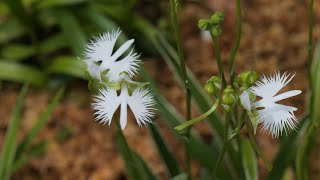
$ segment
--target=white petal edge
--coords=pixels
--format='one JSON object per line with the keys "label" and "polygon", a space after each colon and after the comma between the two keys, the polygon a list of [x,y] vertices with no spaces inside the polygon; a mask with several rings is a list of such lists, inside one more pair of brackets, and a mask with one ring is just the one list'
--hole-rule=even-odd
{"label": "white petal edge", "polygon": [[139,126],[144,125],[145,125],[146,127],[147,123],[152,123],[152,119],[155,115],[155,110],[153,107],[155,103],[153,96],[151,95],[149,90],[147,89],[135,89],[132,94],[128,99],[128,104],[134,115],[136,119],[136,121]]}
{"label": "white petal edge", "polygon": [[96,116],[96,120],[104,124],[108,123],[109,127],[110,126],[112,119],[113,116],[115,112],[119,106],[121,102],[121,99],[117,96],[117,92],[115,90],[111,89],[101,89],[98,95],[94,96],[94,103],[92,103],[92,107],[96,112],[93,114]]}
{"label": "white petal edge", "polygon": [[245,109],[250,112],[251,112],[251,104],[248,92],[247,91],[246,89],[240,96],[240,101],[244,109]]}

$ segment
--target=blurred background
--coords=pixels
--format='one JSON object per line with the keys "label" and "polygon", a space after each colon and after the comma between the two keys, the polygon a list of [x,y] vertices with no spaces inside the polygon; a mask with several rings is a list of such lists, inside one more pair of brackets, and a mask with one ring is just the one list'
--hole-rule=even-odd
{"label": "blurred background", "polygon": [[[13,172],[12,179],[127,179],[124,164],[118,151],[115,140],[116,124],[112,123],[110,127],[101,125],[94,121],[93,112],[90,107],[92,98],[83,75],[84,69],[80,60],[85,46],[91,37],[100,33],[120,28],[124,34],[121,38],[134,38],[136,51],[142,53],[141,58],[147,71],[154,80],[158,89],[173,106],[183,115],[185,114],[185,102],[183,90],[152,41],[150,31],[159,30],[175,48],[174,38],[170,20],[170,1],[143,0],[5,0],[0,2],[0,118],[0,150],[3,145],[9,122],[21,85],[28,82],[30,86],[23,108],[18,137],[18,143],[33,126],[52,98],[56,90],[62,86],[66,86],[65,94],[60,100],[54,111],[33,143],[46,142],[45,150]],[[285,88],[302,90],[302,94],[291,99],[290,103],[299,109],[296,115],[301,118],[304,110],[306,93],[308,88],[307,51],[308,29],[307,0],[257,0],[242,0],[243,29],[239,52],[236,57],[235,69],[237,73],[246,70],[253,70],[268,75],[276,70],[296,73],[296,78]],[[202,85],[213,75],[217,75],[218,70],[211,41],[201,34],[196,24],[200,18],[209,18],[214,11],[222,11],[225,16],[220,44],[224,66],[227,68],[229,55],[236,32],[236,11],[234,1],[216,0],[185,0],[180,7],[179,19],[187,65]],[[130,146],[141,155],[155,173],[166,180],[166,170],[147,128],[139,128],[131,115],[124,133]],[[179,163],[183,165],[183,144],[173,137],[172,130],[160,116],[153,121],[158,125],[169,146],[173,150]],[[269,159],[273,159],[278,151],[279,140],[258,131],[256,138],[258,144]],[[320,2],[315,0],[314,35],[314,43],[320,40]],[[213,138],[210,128],[202,122],[195,126],[203,140],[208,143]],[[319,137],[312,154],[311,169],[312,174],[318,174],[319,144]],[[269,174],[258,158],[259,177],[264,180]],[[195,177],[199,177],[200,169],[197,161],[193,161],[192,166]],[[193,107],[193,118],[201,113]],[[293,178],[293,172],[289,169],[286,176]]]}

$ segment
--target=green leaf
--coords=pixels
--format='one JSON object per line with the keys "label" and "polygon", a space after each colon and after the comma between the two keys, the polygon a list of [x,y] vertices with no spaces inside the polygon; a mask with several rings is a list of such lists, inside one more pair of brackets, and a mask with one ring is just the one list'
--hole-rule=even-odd
{"label": "green leaf", "polygon": [[21,113],[23,109],[23,105],[28,89],[28,85],[24,85],[20,92],[19,96],[18,96],[15,108],[11,116],[3,147],[2,146],[2,151],[0,159],[0,178],[1,180],[5,180],[9,179],[13,162],[16,150],[16,140],[18,132],[21,119]]}
{"label": "green leaf", "polygon": [[134,153],[130,148],[124,136],[119,124],[117,124],[118,128],[118,130],[116,136],[116,140],[118,149],[123,159],[125,164],[126,170],[128,174],[129,179],[134,180],[148,180],[149,176],[149,175],[144,169],[144,168],[141,163],[139,163],[135,157]]}
{"label": "green leaf", "polygon": [[61,56],[52,60],[50,64],[46,67],[45,72],[49,73],[49,74],[53,73],[70,75],[73,76],[85,79],[84,75],[85,69],[86,71],[85,65],[81,60],[74,57],[68,56]]}
{"label": "green leaf", "polygon": [[64,36],[62,33],[60,33],[53,36],[47,38],[43,41],[41,43],[39,47],[39,51],[43,54],[48,54],[53,52],[57,50],[62,48],[67,47],[68,43],[66,43]]}
{"label": "green leaf", "polygon": [[257,180],[258,178],[258,168],[257,161],[255,153],[252,148],[248,139],[241,138],[241,143],[242,161],[246,179],[251,180]]}
{"label": "green leaf", "polygon": [[148,177],[148,180],[156,180],[158,179],[147,164],[138,153],[134,152],[133,153],[134,157],[138,164],[139,163],[140,165],[144,170]]}
{"label": "green leaf", "polygon": [[159,153],[164,161],[168,171],[170,175],[170,177],[173,177],[181,173],[180,165],[178,164],[176,159],[165,142],[165,141],[162,137],[156,125],[152,124],[150,124],[149,128],[151,132],[153,138]]}
{"label": "green leaf", "polygon": [[38,86],[43,86],[46,81],[46,75],[40,71],[30,66],[25,65],[12,62],[8,62],[6,61],[0,60],[0,79],[2,80],[6,80],[18,82],[23,83],[29,83]]}
{"label": "green leaf", "polygon": [[57,10],[56,13],[56,17],[59,24],[63,32],[64,36],[65,39],[72,49],[75,55],[80,56],[84,53],[83,52],[86,42],[86,36],[82,29],[82,28],[76,18],[71,12],[63,10]]}
{"label": "green leaf", "polygon": [[27,58],[35,54],[36,50],[33,46],[29,45],[19,44],[8,44],[1,50],[2,58],[17,61],[22,60]]}
{"label": "green leaf", "polygon": [[44,112],[42,113],[40,117],[36,123],[32,128],[32,129],[28,131],[25,137],[21,143],[19,145],[16,152],[15,157],[16,160],[19,161],[19,159],[22,155],[27,149],[32,141],[44,126],[47,121],[52,113],[58,102],[62,96],[64,92],[64,88],[60,88],[51,101]]}
{"label": "green leaf", "polygon": [[266,179],[268,180],[281,179],[285,171],[290,165],[294,163],[294,160],[296,156],[297,143],[299,136],[299,135],[302,131],[303,133],[306,128],[308,124],[308,116],[306,116],[300,121],[299,126],[300,124],[299,131],[301,132],[295,131],[291,131],[290,134],[281,141],[280,147],[273,161],[273,168]]}
{"label": "green leaf", "polygon": [[26,30],[18,21],[17,19],[13,18],[8,18],[6,21],[1,23],[0,26],[0,44],[3,44],[8,42],[25,34]]}
{"label": "green leaf", "polygon": [[311,97],[312,101],[313,101],[312,106],[313,104],[311,115],[312,121],[314,126],[318,127],[320,120],[320,111],[316,110],[320,107],[320,67],[320,42],[319,42],[316,47],[313,61],[312,66],[312,73],[311,71],[312,76],[311,78],[313,86],[313,97]]}
{"label": "green leaf", "polygon": [[172,178],[170,179],[173,180],[187,180],[188,179],[188,175],[186,173],[183,173],[179,174],[175,176]]}
{"label": "green leaf", "polygon": [[42,0],[37,4],[37,8],[42,9],[51,8],[59,6],[72,6],[88,1],[86,0]]}

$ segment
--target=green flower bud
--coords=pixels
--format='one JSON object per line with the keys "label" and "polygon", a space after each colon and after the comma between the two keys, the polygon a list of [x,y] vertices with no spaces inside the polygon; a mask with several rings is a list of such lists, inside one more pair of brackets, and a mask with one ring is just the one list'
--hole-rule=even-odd
{"label": "green flower bud", "polygon": [[236,97],[235,92],[229,84],[224,90],[222,94],[222,103],[226,105],[231,105],[236,101]]}
{"label": "green flower bud", "polygon": [[221,78],[220,78],[217,76],[212,76],[208,81],[212,83],[215,88],[216,89],[220,90],[222,85],[222,81]]}
{"label": "green flower bud", "polygon": [[210,26],[210,21],[207,19],[200,19],[198,22],[198,27],[203,30],[209,30]]}
{"label": "green flower bud", "polygon": [[215,91],[215,87],[213,85],[213,83],[212,83],[208,81],[207,81],[204,87],[205,91],[209,94],[213,94]]}
{"label": "green flower bud", "polygon": [[211,16],[210,21],[213,25],[219,25],[223,22],[224,18],[224,16],[222,12],[217,12],[215,13]]}
{"label": "green flower bud", "polygon": [[221,36],[222,32],[222,30],[220,26],[213,26],[211,29],[211,34],[213,37],[217,37]]}
{"label": "green flower bud", "polygon": [[258,78],[258,74],[254,71],[246,71],[242,73],[239,76],[239,78],[242,84],[250,86],[254,84],[257,80]]}

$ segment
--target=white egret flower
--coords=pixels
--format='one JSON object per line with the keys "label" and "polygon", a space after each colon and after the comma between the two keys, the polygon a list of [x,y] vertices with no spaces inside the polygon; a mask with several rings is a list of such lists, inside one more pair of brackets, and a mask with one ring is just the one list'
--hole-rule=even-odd
{"label": "white egret flower", "polygon": [[295,75],[285,73],[281,76],[278,71],[274,76],[268,77],[263,76],[260,81],[256,82],[255,86],[254,86],[249,89],[253,94],[262,98],[258,101],[251,104],[247,90],[243,92],[240,97],[240,101],[246,110],[250,109],[251,111],[251,106],[258,109],[259,121],[262,125],[262,130],[271,133],[273,137],[278,137],[284,129],[286,131],[287,128],[295,129],[296,125],[297,119],[293,112],[297,110],[297,108],[280,104],[276,102],[298,95],[302,92],[299,90],[293,90],[289,91],[276,95],[280,90],[292,80]]}
{"label": "white egret flower", "polygon": [[112,118],[115,112],[120,105],[120,125],[123,130],[126,126],[127,122],[127,111],[128,105],[133,113],[135,117],[136,121],[139,126],[143,125],[147,125],[147,123],[152,123],[152,119],[155,115],[154,109],[153,107],[155,103],[153,96],[150,94],[149,90],[145,89],[138,88],[133,91],[131,95],[129,94],[127,86],[123,83],[120,94],[118,96],[116,90],[110,89],[101,89],[99,94],[95,96],[94,101],[95,101],[92,105],[93,109],[97,111],[95,112],[96,120],[102,123],[107,124],[105,123],[111,124]]}
{"label": "white egret flower", "polygon": [[103,71],[108,70],[106,77],[109,81],[118,81],[120,78],[120,73],[124,72],[128,73],[130,77],[137,73],[139,66],[140,61],[138,54],[133,52],[133,48],[125,57],[124,54],[127,50],[129,50],[135,39],[131,39],[122,44],[115,52],[114,47],[118,38],[122,31],[118,30],[116,31],[108,32],[104,33],[97,37],[93,38],[90,43],[87,44],[86,49],[84,56],[85,62],[87,66],[87,70],[91,76],[101,81],[100,75]]}

